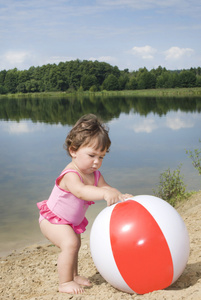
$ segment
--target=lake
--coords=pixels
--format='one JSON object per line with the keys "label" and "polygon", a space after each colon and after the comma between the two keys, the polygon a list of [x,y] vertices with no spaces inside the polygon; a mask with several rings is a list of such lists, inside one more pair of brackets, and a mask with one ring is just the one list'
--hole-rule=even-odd
{"label": "lake", "polygon": [[[104,159],[101,170],[107,182],[121,191],[135,195],[146,194],[153,195],[153,190],[159,182],[159,175],[167,169],[175,170],[182,163],[181,172],[188,190],[200,190],[200,178],[185,150],[200,148],[201,128],[201,98],[182,98],[114,97],[105,96],[97,97],[90,97],[78,97],[64,98],[42,97],[0,98],[0,135],[1,147],[0,166],[1,170],[0,177],[0,225],[1,229],[0,236],[0,254],[2,255],[23,246],[44,241],[38,226],[38,210],[35,203],[48,198],[56,178],[60,172],[70,161],[63,147],[66,136],[72,126],[83,114],[92,113],[99,115],[108,125],[110,129],[110,136],[112,143],[111,149]],[[96,216],[106,205],[104,201],[100,201],[88,209],[87,216],[90,223],[84,236],[89,235],[91,225]]]}

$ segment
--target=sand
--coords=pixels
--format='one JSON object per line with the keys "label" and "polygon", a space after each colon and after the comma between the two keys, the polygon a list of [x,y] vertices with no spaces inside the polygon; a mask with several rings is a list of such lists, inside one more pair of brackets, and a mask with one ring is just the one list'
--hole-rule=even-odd
{"label": "sand", "polygon": [[131,295],[117,290],[105,281],[97,271],[90,254],[89,240],[83,238],[79,259],[80,273],[90,278],[94,285],[89,288],[85,288],[85,293],[81,295],[62,294],[58,292],[57,263],[57,257],[59,250],[50,244],[34,245],[27,247],[20,251],[14,251],[6,257],[2,257],[0,261],[0,299],[4,300],[18,300],[22,299],[29,300],[46,300],[80,299],[95,300],[109,299],[113,300],[128,299],[142,300],[167,299],[184,299],[201,300],[201,236],[200,232],[201,226],[201,191],[192,196],[188,201],[180,205],[177,209],[186,224],[190,238],[190,256],[186,267],[180,278],[171,286],[164,290],[155,291],[144,295],[139,295],[135,294]]}

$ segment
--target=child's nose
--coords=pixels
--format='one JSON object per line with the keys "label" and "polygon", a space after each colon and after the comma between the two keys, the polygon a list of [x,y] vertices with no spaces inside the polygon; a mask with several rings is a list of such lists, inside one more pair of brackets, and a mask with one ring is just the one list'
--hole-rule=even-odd
{"label": "child's nose", "polygon": [[94,161],[95,164],[98,164],[99,162],[99,158],[95,158]]}

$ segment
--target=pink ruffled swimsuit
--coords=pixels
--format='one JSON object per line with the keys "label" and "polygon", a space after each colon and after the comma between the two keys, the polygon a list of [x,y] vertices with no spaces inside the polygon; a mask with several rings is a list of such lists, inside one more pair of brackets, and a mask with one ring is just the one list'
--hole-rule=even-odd
{"label": "pink ruffled swimsuit", "polygon": [[[36,203],[40,211],[40,215],[39,222],[40,222],[44,219],[46,219],[53,224],[68,224],[73,228],[75,232],[79,234],[85,232],[88,221],[85,216],[86,211],[90,205],[95,203],[92,201],[88,201],[80,199],[75,196],[69,192],[59,187],[59,183],[61,179],[65,174],[69,172],[73,172],[77,174],[80,178],[83,183],[83,180],[80,174],[76,170],[70,169],[66,169],[68,170],[63,171],[60,176],[56,179],[55,184],[51,194],[48,200]],[[94,173],[95,181],[94,185],[97,186],[100,175],[100,171],[95,171]]]}

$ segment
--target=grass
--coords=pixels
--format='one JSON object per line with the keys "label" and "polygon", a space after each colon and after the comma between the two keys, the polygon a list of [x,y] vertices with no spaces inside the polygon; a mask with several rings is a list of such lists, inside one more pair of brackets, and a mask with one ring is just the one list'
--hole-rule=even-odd
{"label": "grass", "polygon": [[69,97],[77,95],[81,95],[85,96],[89,95],[100,96],[124,96],[141,97],[139,96],[148,97],[182,97],[186,96],[197,97],[201,97],[201,87],[197,88],[185,88],[163,89],[154,89],[138,90],[134,90],[112,91],[107,91],[105,90],[97,92],[91,92],[87,91],[81,92],[71,92],[71,93],[67,91],[65,92],[50,92],[32,93],[28,93],[24,94],[20,93],[3,95],[0,95],[0,97],[9,97],[7,98],[14,97],[56,97],[58,98]]}
{"label": "grass", "polygon": [[96,92],[93,94],[98,95],[105,95],[118,96],[116,95],[125,96],[143,96],[148,97],[152,96],[157,97],[166,96],[164,97],[171,96],[169,97],[176,96],[174,97],[193,96],[201,96],[201,88],[177,88],[173,89],[154,89],[138,90],[134,90],[114,91],[106,91]]}

